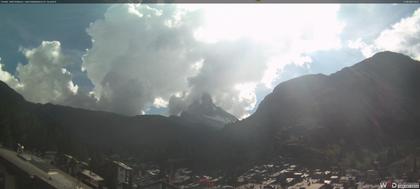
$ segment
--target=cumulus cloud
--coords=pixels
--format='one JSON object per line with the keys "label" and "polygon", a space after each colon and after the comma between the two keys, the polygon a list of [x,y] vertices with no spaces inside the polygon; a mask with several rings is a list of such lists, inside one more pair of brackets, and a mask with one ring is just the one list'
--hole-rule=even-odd
{"label": "cumulus cloud", "polygon": [[82,58],[81,70],[93,84],[93,91],[85,91],[86,87],[80,87],[72,82],[73,75],[67,68],[73,63],[63,54],[59,41],[44,42],[37,48],[20,50],[28,60],[28,64],[19,64],[14,76],[0,68],[0,79],[7,82],[31,101],[44,103],[49,102],[92,109],[97,109],[129,115],[142,114],[152,106],[159,108],[167,108],[171,115],[179,114],[204,93],[210,94],[216,104],[239,118],[247,116],[255,107],[257,102],[256,89],[262,87],[272,88],[278,81],[283,67],[288,64],[294,64],[300,66],[307,66],[313,61],[308,54],[316,51],[340,48],[341,44],[339,36],[343,26],[336,18],[338,5],[229,5],[196,5],[125,4],[111,6],[106,12],[103,18],[92,23],[86,30],[92,41],[92,47],[86,51]]}
{"label": "cumulus cloud", "polygon": [[[215,103],[238,117],[246,116],[256,105],[255,88],[261,84],[270,85],[276,80],[283,65],[291,63],[302,65],[312,62],[310,58],[303,53],[340,47],[339,34],[343,26],[334,18],[339,6],[291,6],[286,8],[279,6],[272,8],[260,6],[245,6],[241,7],[222,5],[201,7],[194,5],[115,5],[108,9],[103,19],[95,21],[87,30],[92,39],[92,48],[88,50],[83,58],[83,68],[94,85],[94,93],[101,109],[132,115],[147,110],[148,106],[168,107],[170,114],[177,114],[187,107],[192,101],[204,93],[210,93]],[[296,14],[304,9],[309,14]],[[293,17],[299,20],[290,19]]]}
{"label": "cumulus cloud", "polygon": [[18,80],[11,74],[3,69],[4,64],[1,63],[1,57],[0,60],[0,80],[4,82],[10,86],[11,87],[15,89],[21,88],[22,86],[20,85]]}
{"label": "cumulus cloud", "polygon": [[243,39],[231,41],[223,41],[212,44],[202,45],[200,54],[204,60],[197,75],[188,78],[189,89],[181,95],[176,94],[171,97],[169,102],[170,114],[179,114],[193,101],[199,98],[206,93],[211,94],[214,103],[220,106],[227,111],[241,118],[254,108],[256,103],[255,89],[257,81],[261,80],[266,67],[265,63],[267,58],[263,50],[260,45],[248,40]]}
{"label": "cumulus cloud", "polygon": [[348,43],[348,47],[352,49],[359,49],[363,56],[365,57],[369,57],[373,55],[376,51],[374,45],[370,45],[365,42],[360,38],[359,38],[355,40],[349,40]]}
{"label": "cumulus cloud", "polygon": [[399,22],[393,25],[391,29],[388,29],[382,32],[379,36],[375,41],[375,46],[379,49],[383,49],[405,53],[418,59],[420,59],[420,9],[417,9],[411,17],[404,18]]}
{"label": "cumulus cloud", "polygon": [[266,5],[262,4],[257,6],[253,5],[213,5],[185,5],[183,6],[192,9],[197,8],[203,11],[205,16],[204,25],[197,31],[196,35],[198,40],[212,43],[219,41],[230,41],[245,38],[253,40],[261,46],[269,57],[265,62],[260,61],[259,64],[265,64],[264,75],[262,79],[257,82],[262,82],[266,87],[271,88],[276,84],[281,76],[281,72],[285,65],[290,64],[306,65],[311,62],[311,58],[306,55],[316,51],[336,49],[341,48],[340,34],[345,24],[337,20],[337,14],[340,8],[339,5]]}
{"label": "cumulus cloud", "polygon": [[33,102],[42,103],[52,102],[60,104],[68,99],[78,93],[78,86],[73,83],[71,74],[65,67],[72,62],[62,53],[60,41],[43,41],[40,46],[32,49],[27,49],[23,48],[20,50],[24,55],[27,60],[27,64],[18,64],[16,71],[16,77],[9,73],[1,69],[0,74],[0,80],[5,82],[24,96],[28,100]]}
{"label": "cumulus cloud", "polygon": [[160,97],[158,97],[154,99],[153,106],[157,108],[165,108],[167,107],[169,102]]}
{"label": "cumulus cloud", "polygon": [[[169,106],[170,114],[176,114],[185,109],[187,105],[204,93],[211,94],[216,104],[237,116],[242,116],[255,106],[256,100],[255,95],[243,95],[247,92],[238,90],[238,84],[255,82],[261,80],[265,66],[266,58],[261,46],[249,40],[241,39],[230,41],[222,41],[210,44],[196,40],[194,34],[200,23],[200,11],[184,11],[173,6],[147,5],[120,5],[111,7],[107,12],[104,20],[98,20],[89,27],[88,32],[92,38],[93,44],[84,57],[83,66],[92,82],[95,86],[94,93],[99,99],[99,106],[103,109],[131,115],[140,113],[152,105],[158,108]],[[248,93],[253,91],[248,89]]]}
{"label": "cumulus cloud", "polygon": [[348,46],[355,49],[360,49],[362,53],[365,57],[369,57],[377,52],[386,50],[398,52],[406,54],[420,61],[420,7],[410,16],[402,19],[398,22],[394,24],[389,28],[381,32],[377,38],[373,40],[371,44],[366,43],[360,38],[353,41],[349,41]]}
{"label": "cumulus cloud", "polygon": [[[202,54],[204,61],[199,73],[195,76],[189,78],[189,98],[186,102],[188,104],[191,100],[196,99],[205,93],[211,94],[214,102],[232,114],[241,118],[254,108],[256,101],[255,92],[256,82],[260,81],[263,76],[266,65],[267,57],[260,45],[248,40],[241,39],[232,41],[223,41],[212,44],[203,45]],[[252,95],[243,95],[251,91]]]}
{"label": "cumulus cloud", "polygon": [[118,5],[110,7],[105,14],[104,19],[95,21],[87,30],[92,39],[92,46],[83,58],[83,66],[87,73],[88,77],[94,85],[94,93],[97,98],[102,109],[131,115],[138,114],[152,104],[158,98],[162,100],[167,99],[174,93],[187,88],[186,77],[195,73],[195,69],[192,65],[199,60],[194,51],[196,44],[192,33],[198,24],[199,14],[195,12],[184,12],[171,5]]}
{"label": "cumulus cloud", "polygon": [[32,49],[21,49],[28,62],[26,65],[19,64],[16,69],[16,75],[23,87],[18,90],[26,99],[35,102],[43,103],[52,102],[59,102],[77,93],[77,86],[72,82],[71,73],[66,69],[66,65],[71,64],[66,56],[63,55],[60,42],[56,41],[43,41],[39,47]]}

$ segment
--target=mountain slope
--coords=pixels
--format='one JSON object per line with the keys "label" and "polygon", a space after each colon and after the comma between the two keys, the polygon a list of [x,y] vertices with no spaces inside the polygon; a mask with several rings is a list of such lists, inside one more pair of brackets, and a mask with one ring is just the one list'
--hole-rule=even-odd
{"label": "mountain slope", "polygon": [[[94,156],[117,154],[128,157],[134,156],[142,161],[152,160],[163,161],[172,158],[188,159],[190,164],[200,166],[209,166],[218,165],[227,169],[281,155],[291,156],[295,159],[315,165],[329,163],[358,162],[348,157],[357,156],[367,161],[381,156],[372,153],[380,154],[389,150],[398,151],[401,156],[410,152],[411,147],[420,145],[419,139],[420,129],[420,72],[420,63],[406,56],[390,52],[381,52],[359,63],[328,76],[320,74],[303,76],[279,84],[260,104],[256,112],[245,120],[238,121],[212,103],[211,98],[204,96],[201,100],[193,104],[181,117],[145,116],[128,117],[106,112],[92,111],[49,104],[36,104],[28,102],[5,84],[0,81],[0,142],[7,146],[12,147],[18,142],[22,143],[30,149],[47,150],[58,150],[64,153],[69,153],[84,159]],[[236,122],[221,130],[209,129],[207,121],[214,117],[223,117],[223,119],[211,119],[221,121]],[[385,158],[388,164],[396,159]]]}
{"label": "mountain slope", "polygon": [[199,159],[195,149],[200,149],[207,145],[210,136],[219,131],[205,127],[194,127],[180,118],[149,115],[130,117],[107,112],[93,111],[50,104],[36,104],[25,101],[23,97],[2,82],[0,82],[0,143],[13,149],[17,143],[25,144],[26,149],[41,151],[56,150],[62,153],[68,153],[85,160],[90,157],[99,157],[105,155],[117,154],[123,157],[134,157],[142,161],[164,161],[171,158],[189,159],[192,166],[196,163],[190,159]]}
{"label": "mountain slope", "polygon": [[187,109],[181,113],[181,117],[185,120],[194,124],[202,124],[214,128],[222,128],[226,125],[238,121],[238,119],[234,116],[225,111],[221,108],[216,106],[213,102],[209,94],[203,94],[201,98],[194,101]]}
{"label": "mountain slope", "polygon": [[[420,63],[407,56],[391,52],[381,52],[359,63],[328,76],[320,74],[303,76],[279,84],[260,104],[256,112],[245,120],[228,129],[229,136],[235,138],[235,142],[245,144],[250,150],[244,149],[256,158],[266,156],[266,153],[289,153],[300,158],[303,154],[309,156],[309,160],[330,158],[338,161],[346,158],[346,154],[356,151],[366,150],[371,151],[381,151],[397,146],[405,142],[415,145],[419,145],[420,124]],[[330,151],[337,151],[330,155],[336,157],[328,157]]]}

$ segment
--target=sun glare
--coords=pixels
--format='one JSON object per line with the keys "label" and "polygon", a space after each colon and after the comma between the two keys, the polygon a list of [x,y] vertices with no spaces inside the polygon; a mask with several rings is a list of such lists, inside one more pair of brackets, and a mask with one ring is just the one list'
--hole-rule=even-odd
{"label": "sun glare", "polygon": [[196,31],[195,36],[197,40],[208,43],[215,43],[221,41],[247,39],[261,45],[270,57],[268,62],[266,62],[267,67],[266,74],[261,82],[269,88],[277,77],[279,72],[284,65],[294,63],[301,66],[306,62],[310,62],[305,54],[320,50],[336,49],[341,47],[340,34],[345,24],[338,20],[336,15],[339,10],[340,6],[333,4],[314,4],[310,5],[296,4],[208,4],[190,5],[178,5],[188,10],[202,10],[204,18],[200,28]]}

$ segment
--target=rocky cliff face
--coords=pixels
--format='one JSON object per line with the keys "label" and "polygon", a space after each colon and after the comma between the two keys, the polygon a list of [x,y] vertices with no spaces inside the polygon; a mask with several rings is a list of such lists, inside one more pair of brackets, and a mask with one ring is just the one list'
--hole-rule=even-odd
{"label": "rocky cliff face", "polygon": [[214,128],[224,128],[225,125],[233,123],[239,120],[235,117],[214,104],[210,95],[208,94],[203,94],[201,98],[194,101],[181,115],[182,118],[192,123],[205,125]]}

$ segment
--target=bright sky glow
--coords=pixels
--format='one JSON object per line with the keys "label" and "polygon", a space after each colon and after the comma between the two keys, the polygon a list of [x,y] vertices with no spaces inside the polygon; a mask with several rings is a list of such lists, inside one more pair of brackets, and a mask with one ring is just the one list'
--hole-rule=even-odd
{"label": "bright sky glow", "polygon": [[[0,44],[0,80],[6,82],[30,101],[43,103],[50,102],[64,105],[109,111],[130,115],[149,113],[164,114],[173,107],[183,108],[202,92],[210,93],[216,104],[239,118],[244,118],[252,113],[260,100],[280,82],[305,74],[316,73],[332,73],[383,50],[400,52],[419,59],[420,5],[350,5],[328,4],[134,4],[114,4],[101,7],[97,5],[71,7],[64,5],[44,9],[55,12],[54,17],[32,20],[42,11],[37,9],[13,10],[0,7],[0,23],[4,24],[5,29],[0,31]],[[1,17],[9,19],[1,23]]]}
{"label": "bright sky glow", "polygon": [[199,4],[197,5],[180,5],[180,7],[190,10],[201,10],[204,14],[204,21],[201,28],[196,31],[196,38],[201,41],[212,43],[225,40],[236,40],[242,38],[247,38],[257,42],[263,46],[270,57],[264,77],[261,81],[268,87],[272,88],[272,82],[278,77],[278,73],[284,65],[291,63],[302,65],[311,61],[309,58],[304,56],[303,53],[310,53],[316,51],[323,50],[336,49],[341,47],[341,43],[339,35],[345,25],[337,19],[337,12],[341,9],[339,5],[314,4],[310,5],[292,4],[240,4],[228,5],[207,4],[203,5]]}

